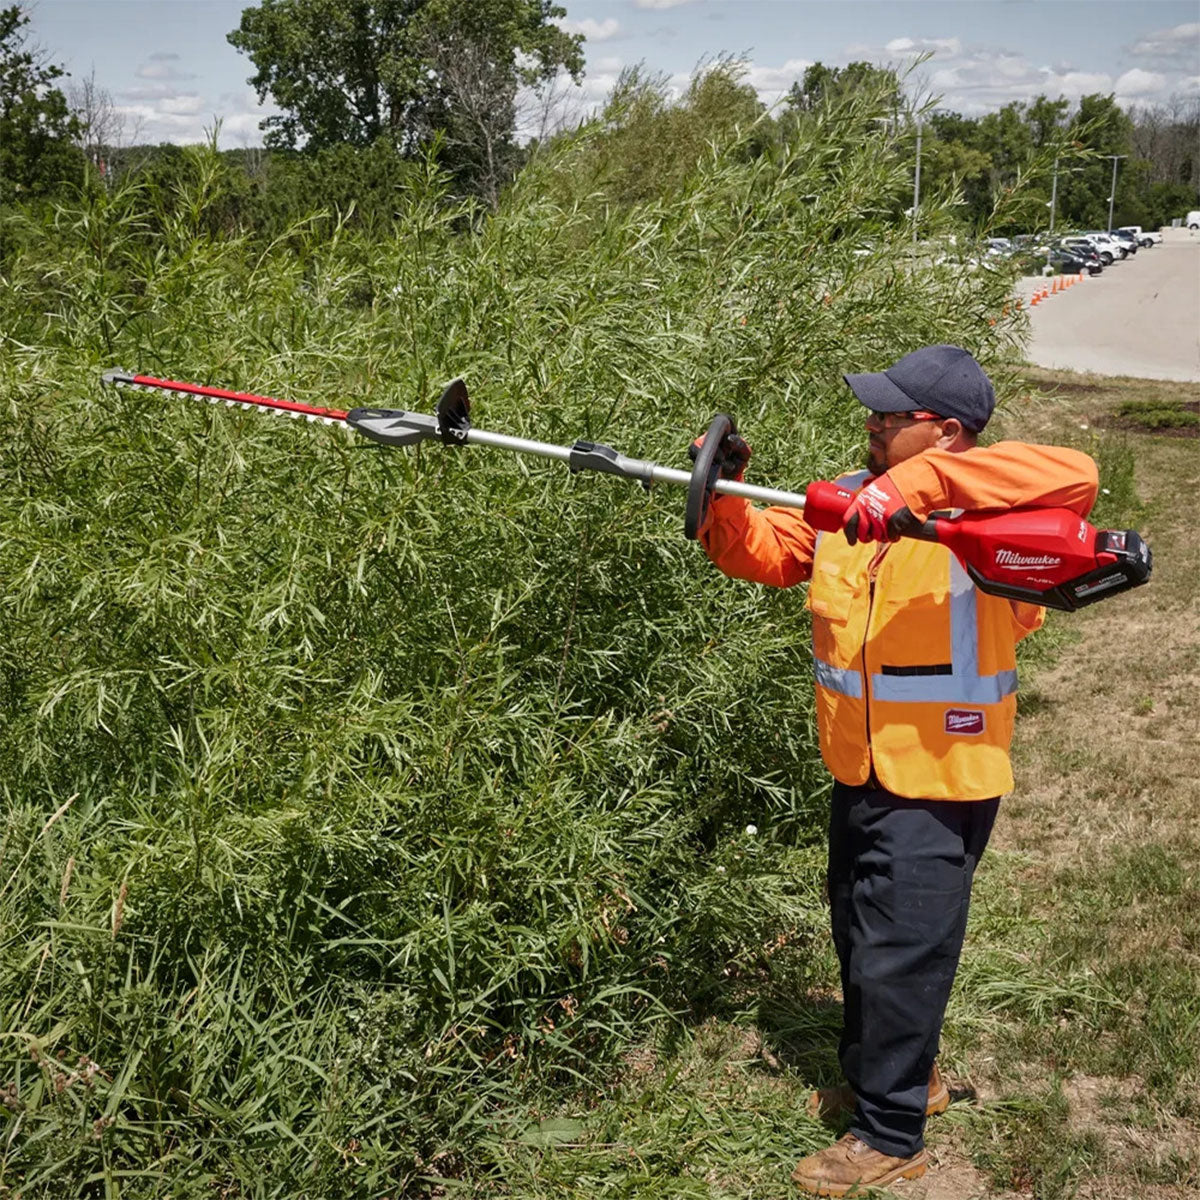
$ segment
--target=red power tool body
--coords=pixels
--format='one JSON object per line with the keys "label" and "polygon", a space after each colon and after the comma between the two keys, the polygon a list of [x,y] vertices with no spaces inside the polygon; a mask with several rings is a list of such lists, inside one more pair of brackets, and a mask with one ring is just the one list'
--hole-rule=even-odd
{"label": "red power tool body", "polygon": [[[954,516],[932,516],[913,536],[945,545],[956,555],[981,592],[1070,612],[1149,581],[1153,562],[1149,547],[1135,531],[1099,530],[1073,511],[1063,508],[1036,508],[983,513],[967,512]],[[844,515],[856,492],[825,481],[808,486],[803,516],[812,527],[827,532],[840,532]]]}

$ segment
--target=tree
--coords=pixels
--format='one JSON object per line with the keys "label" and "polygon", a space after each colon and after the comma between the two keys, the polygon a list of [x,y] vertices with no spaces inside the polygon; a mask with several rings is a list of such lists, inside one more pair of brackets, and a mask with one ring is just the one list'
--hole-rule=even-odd
{"label": "tree", "polygon": [[1070,109],[1070,101],[1064,97],[1051,101],[1044,95],[1038,95],[1028,106],[1025,113],[1025,120],[1030,129],[1032,144],[1036,147],[1053,146],[1062,141],[1065,134],[1066,119]]}
{"label": "tree", "polygon": [[[284,112],[263,121],[268,147],[317,149],[341,143],[366,145],[384,136],[408,152],[429,141],[432,131],[458,119],[463,128],[473,128],[479,154],[494,159],[502,136],[511,136],[516,88],[548,81],[563,67],[577,80],[582,71],[582,36],[566,34],[552,22],[566,12],[549,0],[264,0],[243,12],[240,27],[228,35],[229,42],[252,59],[258,71],[249,81],[263,100],[269,95]],[[477,136],[481,106],[496,114],[483,136]]]}
{"label": "tree", "polygon": [[668,77],[635,66],[624,68],[599,118],[596,129],[573,160],[569,184],[576,199],[594,193],[623,206],[679,194],[715,144],[745,159],[761,154],[773,135],[773,127],[754,88],[744,82],[745,64],[733,58],[721,58],[697,68],[683,97],[674,98]]}
{"label": "tree", "polygon": [[140,119],[135,125],[132,134],[126,139],[126,117],[116,108],[111,94],[97,83],[94,69],[88,76],[67,88],[67,101],[76,122],[76,142],[101,175],[107,174],[112,151],[121,149],[126,143],[137,141],[141,125]]}
{"label": "tree", "polygon": [[[1107,228],[1113,167],[1110,155],[1129,156],[1132,143],[1132,122],[1117,104],[1113,95],[1091,94],[1081,98],[1078,109],[1071,123],[1069,137],[1091,154],[1066,176],[1059,175],[1059,200],[1065,222],[1085,228]],[[1139,174],[1128,169],[1132,165],[1127,156],[1119,166],[1115,216],[1119,225]]]}
{"label": "tree", "polygon": [[0,10],[0,200],[38,197],[53,191],[64,180],[83,171],[79,153],[71,141],[78,136],[78,122],[71,113],[64,93],[53,84],[66,74],[61,67],[46,63],[42,55],[28,46],[25,29],[30,20],[17,5]]}
{"label": "tree", "polygon": [[792,85],[787,98],[787,106],[801,112],[813,111],[823,104],[835,104],[859,93],[881,91],[885,93],[887,109],[895,114],[904,106],[898,78],[894,70],[861,61],[850,62],[845,68],[829,67],[818,61],[807,67],[801,81]]}
{"label": "tree", "polygon": [[988,198],[987,182],[990,172],[991,160],[988,154],[974,147],[965,139],[956,139],[945,134],[937,123],[930,121],[924,141],[922,164],[922,190],[932,195],[953,188],[961,191],[964,203],[973,217],[986,210]]}

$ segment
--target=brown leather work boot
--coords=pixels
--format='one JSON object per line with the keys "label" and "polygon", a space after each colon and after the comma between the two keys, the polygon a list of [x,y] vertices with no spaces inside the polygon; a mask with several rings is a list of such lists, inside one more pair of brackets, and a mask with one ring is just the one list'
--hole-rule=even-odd
{"label": "brown leather work boot", "polygon": [[910,1157],[893,1157],[877,1151],[851,1134],[847,1134],[831,1147],[800,1160],[791,1176],[792,1181],[803,1191],[813,1195],[828,1197],[840,1197],[860,1187],[881,1187],[901,1179],[915,1179],[926,1173],[928,1159],[925,1149]]}
{"label": "brown leather work boot", "polygon": [[[847,1083],[838,1086],[817,1090],[810,1095],[806,1107],[806,1114],[811,1118],[833,1124],[853,1114],[856,1104],[855,1094]],[[926,1110],[926,1116],[943,1113],[949,1106],[950,1100],[949,1092],[935,1062],[931,1069]]]}

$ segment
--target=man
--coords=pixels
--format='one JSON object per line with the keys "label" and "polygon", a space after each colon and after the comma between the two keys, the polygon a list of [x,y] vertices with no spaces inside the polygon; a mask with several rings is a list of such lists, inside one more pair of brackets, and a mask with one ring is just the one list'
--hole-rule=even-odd
{"label": "man", "polygon": [[[975,444],[996,403],[992,385],[971,355],[959,347],[937,344],[909,353],[884,372],[843,377],[867,411],[868,469],[838,481],[857,492],[838,534],[818,534],[791,508],[756,509],[739,497],[715,496],[699,533],[705,551],[724,574],[784,588],[809,580],[819,738],[823,759],[834,778],[830,812],[828,878],[833,936],[841,967],[845,1022],[838,1055],[849,1087],[819,1091],[809,1101],[813,1116],[853,1111],[849,1133],[830,1148],[799,1161],[792,1179],[807,1193],[832,1196],[925,1174],[923,1132],[927,1111],[942,1111],[950,1098],[934,1066],[943,1017],[964,936],[973,874],[993,827],[1000,795],[1013,787],[1009,755],[1016,693],[1015,644],[1042,624],[1044,609],[980,593],[945,546],[899,536],[939,510],[1062,506],[1086,516],[1097,494],[1097,471],[1090,457],[1070,449],[1005,442],[984,448]],[[740,479],[751,450],[734,435],[725,443],[725,474]]]}

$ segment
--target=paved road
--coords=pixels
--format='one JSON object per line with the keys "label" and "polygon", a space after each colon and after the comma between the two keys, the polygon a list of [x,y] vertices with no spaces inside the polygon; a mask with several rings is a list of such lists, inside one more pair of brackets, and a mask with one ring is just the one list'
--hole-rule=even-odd
{"label": "paved road", "polygon": [[[1171,229],[1164,231],[1164,242],[1116,264],[1030,310],[1031,335],[1026,349],[1029,361],[1039,366],[1113,375],[1200,382],[1200,233]],[[1026,302],[1034,290],[1033,280],[1021,280],[1018,292]]]}

